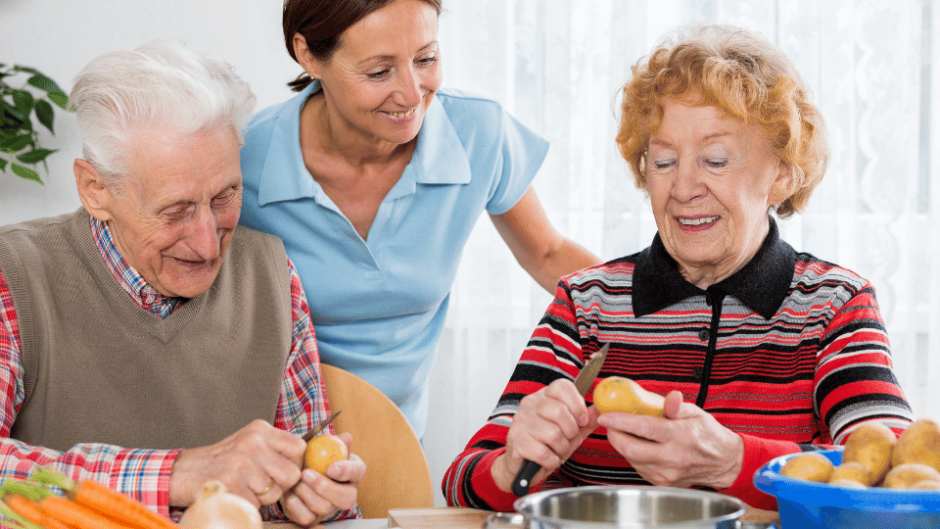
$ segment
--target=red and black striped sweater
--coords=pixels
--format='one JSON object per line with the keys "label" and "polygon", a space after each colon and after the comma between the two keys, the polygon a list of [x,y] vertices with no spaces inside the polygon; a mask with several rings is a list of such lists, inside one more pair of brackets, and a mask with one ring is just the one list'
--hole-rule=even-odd
{"label": "red and black striped sweater", "polygon": [[[535,331],[492,415],[446,472],[442,486],[448,504],[511,512],[515,495],[498,490],[489,472],[493,462],[505,449],[506,433],[521,399],[562,377],[574,380],[586,358],[604,342],[611,345],[598,379],[616,375],[635,379],[646,389],[663,395],[675,389],[744,439],[744,463],[739,477],[729,489],[720,490],[759,508],[775,509],[775,500],[755,489],[751,480],[755,470],[775,456],[844,443],[849,433],[862,422],[879,420],[900,433],[911,422],[911,410],[894,374],[887,336],[871,284],[850,271],[804,253],[797,253],[780,238],[774,222],[759,252],[742,270],[703,291],[682,278],[658,236],[645,251],[577,272],[560,280],[555,297]],[[535,489],[605,484],[648,484],[608,442],[605,429],[600,426],[547,481]],[[589,392],[584,399],[591,405],[594,396]]]}

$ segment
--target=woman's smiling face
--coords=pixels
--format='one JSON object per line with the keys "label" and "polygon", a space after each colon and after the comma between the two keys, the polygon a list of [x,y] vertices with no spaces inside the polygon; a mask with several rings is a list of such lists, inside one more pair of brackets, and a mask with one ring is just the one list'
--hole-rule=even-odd
{"label": "woman's smiling face", "polygon": [[768,207],[781,203],[787,196],[791,180],[790,168],[771,153],[766,142],[755,127],[746,125],[742,120],[728,116],[720,107],[691,105],[666,97],[660,127],[651,137],[646,160],[647,190],[659,232],[666,249],[678,263],[680,271],[686,279],[702,288],[723,280],[742,268],[757,252],[769,230]]}
{"label": "woman's smiling face", "polygon": [[442,81],[439,44],[437,39],[438,13],[432,5],[419,0],[397,0],[367,15],[343,32],[338,49],[327,63],[314,61],[307,73],[321,81],[331,117],[331,125],[341,127],[337,132],[360,136],[368,142],[383,141],[403,145],[415,138],[422,124],[425,113]]}

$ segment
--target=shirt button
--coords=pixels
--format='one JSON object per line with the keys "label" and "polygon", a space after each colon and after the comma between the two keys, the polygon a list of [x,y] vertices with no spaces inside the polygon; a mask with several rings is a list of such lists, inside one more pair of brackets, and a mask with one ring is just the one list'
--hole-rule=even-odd
{"label": "shirt button", "polygon": [[696,366],[693,370],[693,376],[695,380],[700,380],[703,374],[703,368],[700,366]]}
{"label": "shirt button", "polygon": [[699,331],[698,336],[700,340],[704,341],[708,341],[709,339],[709,333],[708,331],[703,329]]}

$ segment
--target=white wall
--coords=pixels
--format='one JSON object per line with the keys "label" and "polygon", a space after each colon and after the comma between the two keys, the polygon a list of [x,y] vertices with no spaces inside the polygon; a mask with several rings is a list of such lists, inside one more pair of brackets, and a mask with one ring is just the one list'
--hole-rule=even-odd
{"label": "white wall", "polygon": [[[70,91],[74,77],[85,64],[102,53],[121,48],[132,48],[157,37],[185,41],[191,48],[231,63],[239,74],[248,81],[259,98],[259,108],[283,100],[290,95],[285,83],[295,77],[299,70],[284,48],[280,22],[281,0],[254,0],[243,2],[227,0],[161,0],[157,2],[114,0],[1,0],[0,5],[0,63],[32,66],[58,82],[65,91]],[[71,166],[74,158],[80,155],[81,143],[73,117],[57,108],[55,124],[56,136],[50,140],[45,134],[43,141],[62,150],[48,157],[49,175],[41,171],[45,186],[23,180],[9,173],[0,173],[0,225],[32,218],[70,211],[80,205],[75,191]]]}

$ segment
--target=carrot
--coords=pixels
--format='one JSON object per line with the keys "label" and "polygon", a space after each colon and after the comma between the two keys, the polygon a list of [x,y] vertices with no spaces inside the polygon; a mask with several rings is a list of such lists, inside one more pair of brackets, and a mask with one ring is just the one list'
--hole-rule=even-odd
{"label": "carrot", "polygon": [[37,503],[20,494],[5,494],[3,498],[4,503],[12,510],[31,523],[38,524],[42,523],[42,511]]}
{"label": "carrot", "polygon": [[43,516],[42,527],[46,529],[75,529],[70,525],[68,525],[62,522],[48,514],[44,512]]}
{"label": "carrot", "polygon": [[19,514],[4,501],[0,501],[0,515],[1,515],[13,521],[18,524],[18,526],[28,529],[41,529],[39,525],[28,520]]}
{"label": "carrot", "polygon": [[65,524],[73,526],[77,529],[127,529],[131,527],[66,498],[57,496],[52,496],[42,500],[40,504],[43,513]]}
{"label": "carrot", "polygon": [[136,500],[93,481],[85,480],[77,483],[58,473],[44,468],[40,468],[33,472],[32,477],[39,481],[60,487],[65,493],[68,498],[89,509],[135,529],[180,529],[177,525],[170,520],[152,511]]}

